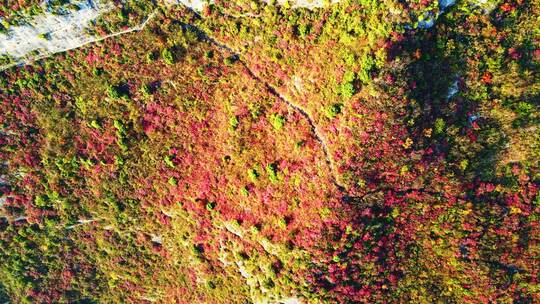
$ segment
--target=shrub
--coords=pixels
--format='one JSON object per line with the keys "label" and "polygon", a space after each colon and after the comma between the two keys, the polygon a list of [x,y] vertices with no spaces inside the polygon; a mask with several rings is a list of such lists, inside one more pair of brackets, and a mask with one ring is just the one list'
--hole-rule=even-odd
{"label": "shrub", "polygon": [[298,35],[299,33],[300,37],[305,38],[309,33],[311,29],[311,25],[307,24],[300,24],[298,27]]}
{"label": "shrub", "polygon": [[238,57],[236,55],[232,55],[234,56],[231,56],[224,58],[224,64],[229,65],[231,65],[238,60]]}
{"label": "shrub", "polygon": [[170,156],[168,155],[164,157],[164,160],[165,164],[171,168],[175,168],[176,167],[173,161],[174,156]]}
{"label": "shrub", "polygon": [[253,182],[256,182],[259,176],[259,174],[255,168],[252,168],[248,170],[248,175],[249,179]]}
{"label": "shrub", "polygon": [[51,38],[50,33],[42,33],[38,35],[39,38],[45,40],[50,40]]}
{"label": "shrub", "polygon": [[332,119],[336,117],[337,115],[341,113],[342,107],[344,105],[340,104],[336,104],[338,103],[330,105],[326,108],[325,109],[325,114],[328,118]]}
{"label": "shrub", "polygon": [[277,169],[277,165],[273,163],[266,165],[266,171],[271,182],[273,183],[277,183],[278,181]]}
{"label": "shrub", "polygon": [[445,121],[441,118],[436,118],[434,128],[435,134],[442,134],[444,131],[446,125]]}
{"label": "shrub", "polygon": [[275,130],[279,131],[280,130],[281,130],[286,122],[286,120],[284,116],[279,114],[272,114],[270,117],[270,122]]}
{"label": "shrub", "polygon": [[204,58],[210,59],[214,57],[214,53],[211,49],[210,51],[206,51],[204,56],[206,57]]}
{"label": "shrub", "polygon": [[143,96],[147,97],[151,95],[151,90],[149,85],[145,84],[141,86],[140,91],[143,95]]}
{"label": "shrub", "polygon": [[172,186],[177,186],[178,184],[178,182],[176,178],[175,177],[171,177],[168,179],[168,183]]}
{"label": "shrub", "polygon": [[154,52],[150,52],[146,54],[146,61],[147,63],[151,63],[155,61],[157,58],[156,59],[156,54]]}
{"label": "shrub", "polygon": [[107,93],[110,98],[114,99],[118,99],[122,98],[127,97],[127,93],[119,86],[117,86],[109,85],[107,88]]}
{"label": "shrub", "polygon": [[236,130],[239,124],[239,121],[238,116],[234,116],[230,118],[229,122],[229,126],[230,130]]}
{"label": "shrub", "polygon": [[175,60],[173,52],[168,48],[164,48],[161,53],[162,58],[166,64],[167,64],[171,65],[175,63]]}
{"label": "shrub", "polygon": [[345,99],[350,99],[355,93],[356,92],[354,86],[352,82],[346,82],[341,85],[340,90],[341,96]]}

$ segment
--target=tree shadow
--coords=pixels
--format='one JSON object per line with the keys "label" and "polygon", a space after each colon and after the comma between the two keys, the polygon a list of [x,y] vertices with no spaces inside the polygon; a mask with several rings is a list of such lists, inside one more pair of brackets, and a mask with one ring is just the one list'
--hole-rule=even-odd
{"label": "tree shadow", "polygon": [[[475,217],[457,216],[452,215],[446,224],[457,226],[456,231],[444,231],[462,235],[448,241],[457,241],[459,245],[456,254],[465,274],[455,274],[454,280],[470,279],[479,276],[497,288],[496,293],[507,293],[519,303],[532,303],[532,298],[526,294],[519,294],[511,290],[512,284],[527,282],[525,278],[533,275],[530,269],[519,267],[520,257],[504,258],[505,252],[516,249],[525,250],[531,245],[531,225],[526,218],[521,219],[517,229],[508,231],[509,236],[516,236],[519,245],[515,245],[493,232],[506,229],[508,217],[514,212],[509,206],[504,195],[488,196],[477,195],[478,190],[486,184],[500,185],[517,193],[526,187],[515,177],[501,176],[502,161],[510,140],[503,122],[489,114],[490,95],[495,94],[486,79],[484,87],[486,94],[484,99],[474,99],[474,90],[479,89],[469,83],[476,81],[475,86],[483,86],[482,82],[476,79],[465,79],[481,72],[472,70],[476,67],[467,63],[465,54],[445,49],[449,35],[460,44],[471,38],[459,30],[448,33],[439,32],[449,28],[436,25],[431,29],[409,31],[401,42],[395,44],[390,51],[390,57],[399,57],[406,67],[389,68],[386,72],[402,76],[407,86],[402,92],[410,102],[403,123],[408,124],[408,130],[417,152],[434,151],[420,161],[435,169],[428,172],[448,179],[450,190],[435,191],[428,182],[421,188],[404,191],[390,187],[378,189],[360,197],[345,196],[343,200],[345,205],[351,206],[351,225],[359,230],[359,237],[348,240],[351,244],[362,243],[363,252],[357,255],[371,254],[380,270],[378,275],[365,280],[374,286],[378,284],[391,285],[391,275],[396,276],[398,281],[405,279],[422,284],[429,293],[426,298],[451,302],[458,302],[463,299],[442,296],[445,286],[434,278],[429,282],[412,277],[423,270],[409,269],[408,273],[395,264],[405,264],[426,267],[431,264],[420,261],[433,253],[426,244],[435,233],[426,229],[427,234],[416,238],[408,233],[430,228],[437,217],[464,211],[471,202]],[[527,120],[523,124],[536,124],[538,96],[531,95],[525,102],[534,106],[525,106]],[[416,223],[395,220],[405,210],[414,214],[414,209],[422,209],[421,220]],[[338,284],[321,280],[324,289],[337,289],[345,285],[359,292],[362,284],[354,283],[344,280]],[[366,266],[351,259],[343,277],[354,277],[354,273]],[[348,248],[336,254],[341,261],[352,256]],[[458,225],[473,226],[479,233],[464,231]],[[474,249],[464,242],[471,237],[477,244]],[[385,248],[378,248],[379,244],[387,242],[390,238],[394,243]],[[383,294],[396,297],[395,289],[389,288]],[[425,269],[425,273],[439,274],[439,269]],[[474,274],[471,269],[488,269]],[[448,22],[442,15],[438,22]],[[494,292],[486,291],[487,295]]]}
{"label": "tree shadow", "polygon": [[[500,173],[507,165],[503,163],[504,155],[509,145],[508,127],[503,126],[503,122],[490,115],[490,102],[497,97],[487,78],[484,85],[486,92],[485,98],[478,100],[473,99],[475,86],[482,86],[483,79],[479,81],[471,78],[475,73],[482,75],[473,64],[469,65],[466,56],[458,51],[453,52],[445,49],[448,36],[457,41],[465,39],[465,35],[458,30],[450,33],[440,33],[440,29],[437,25],[430,30],[418,32],[399,47],[407,54],[421,54],[408,66],[408,74],[416,85],[408,92],[410,100],[415,100],[418,104],[411,104],[409,115],[414,122],[409,131],[414,137],[419,149],[434,149],[437,159],[445,161],[446,173],[460,183],[463,203],[472,202],[472,208],[476,218],[472,220],[468,218],[459,219],[469,225],[477,226],[482,232],[478,234],[470,233],[468,237],[473,237],[477,243],[477,258],[472,260],[465,258],[468,254],[462,254],[461,260],[473,268],[479,265],[488,269],[486,279],[496,285],[499,292],[511,292],[509,287],[518,276],[522,278],[532,275],[531,270],[518,267],[520,257],[516,256],[510,258],[515,265],[502,258],[511,250],[527,250],[531,241],[530,233],[532,224],[525,217],[521,217],[518,228],[508,228],[506,233],[517,237],[519,245],[514,245],[493,232],[507,229],[508,218],[514,211],[508,205],[508,195],[501,193],[492,196],[478,195],[479,189],[485,185],[499,185],[505,189],[506,193],[524,193],[525,185],[515,176],[510,177]],[[538,124],[538,96],[532,95],[512,108],[522,106],[524,113],[512,122],[514,128]],[[514,293],[512,297],[522,303],[533,303],[530,295]],[[424,130],[437,128],[437,120],[444,122],[444,127],[434,132],[433,136],[426,138]],[[461,246],[462,253],[470,250],[465,246]],[[515,163],[509,166],[523,167],[523,164]],[[458,92],[451,88],[457,83]],[[520,73],[520,77],[527,79],[526,74]],[[520,64],[523,69],[525,64],[520,60]],[[440,22],[446,22],[444,16]],[[472,43],[484,43],[480,40]]]}
{"label": "tree shadow", "polygon": [[0,283],[0,302],[3,303],[8,303],[10,302],[10,298],[7,293],[4,286]]}

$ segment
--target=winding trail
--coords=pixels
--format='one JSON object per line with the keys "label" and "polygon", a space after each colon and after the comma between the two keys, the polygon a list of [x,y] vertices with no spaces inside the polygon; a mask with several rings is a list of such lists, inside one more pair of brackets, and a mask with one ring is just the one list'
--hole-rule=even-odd
{"label": "winding trail", "polygon": [[[184,27],[188,28],[194,31],[205,41],[219,48],[232,54],[232,55],[244,68],[247,71],[251,78],[262,84],[270,93],[305,118],[309,124],[312,133],[317,141],[321,146],[325,157],[325,161],[332,173],[332,182],[340,191],[344,191],[346,188],[340,181],[335,164],[327,146],[326,139],[321,133],[314,120],[308,112],[303,108],[289,99],[288,97],[279,92],[279,90],[268,82],[260,78],[248,65],[245,61],[241,60],[240,52],[228,45],[218,41],[196,26],[191,24],[184,24]],[[194,11],[197,15],[199,14]]]}
{"label": "winding trail", "polygon": [[322,135],[310,114],[304,109],[279,92],[278,90],[266,81],[263,80],[259,77],[248,67],[246,63],[241,60],[239,60],[244,67],[249,73],[251,77],[260,83],[262,83],[270,93],[285,103],[291,108],[299,113],[308,121],[311,130],[315,138],[319,143],[322,147],[325,158],[326,163],[329,167],[332,173],[334,185],[338,187],[340,190],[344,190],[345,186],[340,183],[335,165],[328,148],[325,137]]}

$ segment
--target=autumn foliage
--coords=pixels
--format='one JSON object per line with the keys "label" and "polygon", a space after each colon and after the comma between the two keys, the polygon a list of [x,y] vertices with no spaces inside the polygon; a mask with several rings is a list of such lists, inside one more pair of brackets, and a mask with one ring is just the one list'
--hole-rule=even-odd
{"label": "autumn foliage", "polygon": [[[201,14],[179,7],[115,3],[124,12],[96,22],[95,31],[104,33],[139,21],[152,12],[156,15],[142,31],[112,38],[27,65],[0,72],[0,192],[2,196],[0,226],[0,298],[19,303],[273,303],[293,298],[302,303],[536,303],[540,301],[540,146],[539,117],[540,69],[539,4],[533,1],[493,1],[491,10],[462,0],[439,14],[438,1],[345,1],[332,7],[310,10],[267,5],[259,1],[216,1]],[[437,16],[433,28],[418,28],[418,18],[425,14]]]}

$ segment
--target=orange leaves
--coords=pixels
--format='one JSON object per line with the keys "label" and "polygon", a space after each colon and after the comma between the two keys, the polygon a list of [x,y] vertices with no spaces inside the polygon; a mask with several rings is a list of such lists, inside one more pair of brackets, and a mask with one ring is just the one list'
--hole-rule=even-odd
{"label": "orange leaves", "polygon": [[516,8],[512,5],[508,3],[505,3],[500,6],[500,9],[505,12],[509,12],[513,10],[514,9]]}
{"label": "orange leaves", "polygon": [[491,73],[487,72],[486,72],[482,75],[481,79],[481,83],[482,82],[485,84],[491,84],[493,79],[493,77]]}
{"label": "orange leaves", "polygon": [[417,60],[421,58],[422,54],[422,51],[419,49],[417,49],[414,53],[414,55],[413,55],[416,60],[417,58]]}

